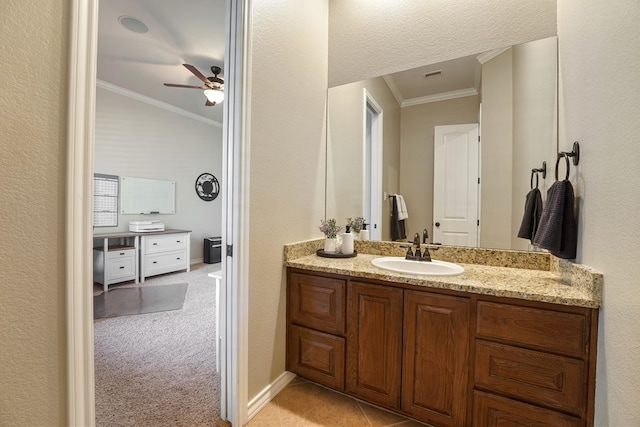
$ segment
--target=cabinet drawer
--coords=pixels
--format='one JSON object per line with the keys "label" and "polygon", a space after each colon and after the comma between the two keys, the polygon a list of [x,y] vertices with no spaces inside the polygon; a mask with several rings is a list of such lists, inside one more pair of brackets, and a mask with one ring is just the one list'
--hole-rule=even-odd
{"label": "cabinet drawer", "polygon": [[581,419],[557,412],[521,402],[483,392],[474,391],[474,427],[530,426],[541,427],[582,427],[583,423]]}
{"label": "cabinet drawer", "polygon": [[289,291],[289,311],[291,321],[306,326],[326,332],[344,335],[345,331],[345,318],[346,280],[296,273],[291,273]]}
{"label": "cabinet drawer", "polygon": [[523,400],[579,414],[585,409],[586,399],[585,374],[584,363],[580,360],[484,341],[476,340],[475,386],[485,388]]}
{"label": "cabinet drawer", "polygon": [[179,270],[187,268],[187,264],[186,251],[175,251],[177,252],[166,253],[155,255],[150,255],[145,257],[145,261],[146,275],[150,275]]}
{"label": "cabinet drawer", "polygon": [[581,314],[505,304],[479,301],[477,307],[477,325],[476,336],[486,338],[504,340],[514,343],[535,348],[582,358],[587,348],[587,320],[585,315]]}
{"label": "cabinet drawer", "polygon": [[187,242],[186,234],[182,233],[178,233],[174,234],[144,236],[145,253],[151,253],[178,250],[186,248],[186,240]]}
{"label": "cabinet drawer", "polygon": [[128,257],[123,257],[119,259],[114,259],[108,260],[106,264],[107,268],[106,275],[106,280],[109,282],[115,279],[128,279],[126,278],[135,279],[135,257],[130,256]]}
{"label": "cabinet drawer", "polygon": [[106,258],[109,259],[115,259],[127,257],[134,257],[135,255],[136,249],[134,248],[123,248],[125,249],[109,250],[107,253]]}
{"label": "cabinet drawer", "polygon": [[287,369],[308,379],[333,388],[344,390],[345,366],[345,338],[339,337],[290,324],[288,331],[288,340]]}

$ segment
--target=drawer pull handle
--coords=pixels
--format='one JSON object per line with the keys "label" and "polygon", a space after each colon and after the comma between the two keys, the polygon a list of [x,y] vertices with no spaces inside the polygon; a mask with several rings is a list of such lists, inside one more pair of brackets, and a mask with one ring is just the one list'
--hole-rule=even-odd
{"label": "drawer pull handle", "polygon": [[123,266],[118,267],[121,269],[122,269],[126,268]]}
{"label": "drawer pull handle", "polygon": [[157,264],[157,261],[153,261],[153,264]]}
{"label": "drawer pull handle", "polygon": [[177,240],[176,243],[181,243],[181,241],[179,240]]}
{"label": "drawer pull handle", "polygon": [[182,258],[178,257],[175,259],[179,260]]}
{"label": "drawer pull handle", "polygon": [[152,245],[157,246],[157,243],[153,243]]}
{"label": "drawer pull handle", "polygon": [[125,253],[123,252],[121,252],[120,255],[125,255]]}

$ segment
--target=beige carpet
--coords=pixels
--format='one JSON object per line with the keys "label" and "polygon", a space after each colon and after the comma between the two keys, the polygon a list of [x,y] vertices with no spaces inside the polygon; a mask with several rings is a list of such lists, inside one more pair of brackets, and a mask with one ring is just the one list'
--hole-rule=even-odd
{"label": "beige carpet", "polygon": [[[219,265],[204,264],[188,273],[167,274],[148,280],[142,286],[159,285],[183,282],[189,285],[182,310],[178,310],[102,319],[94,321],[96,401],[96,425],[100,427],[123,426],[206,426],[229,425],[219,418],[220,376],[215,371],[215,283],[207,274],[220,269]],[[110,288],[129,287],[134,285],[124,285]]]}

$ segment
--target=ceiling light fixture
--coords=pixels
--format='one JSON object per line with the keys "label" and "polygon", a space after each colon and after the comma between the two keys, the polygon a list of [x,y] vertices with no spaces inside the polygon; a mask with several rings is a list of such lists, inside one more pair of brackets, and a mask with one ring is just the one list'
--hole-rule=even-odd
{"label": "ceiling light fixture", "polygon": [[203,91],[203,92],[206,97],[211,103],[218,104],[224,101],[224,94],[221,90],[217,89],[207,89]]}
{"label": "ceiling light fixture", "polygon": [[124,15],[119,17],[118,20],[120,24],[129,30],[133,32],[143,34],[148,32],[148,28],[145,24],[135,17],[129,16]]}

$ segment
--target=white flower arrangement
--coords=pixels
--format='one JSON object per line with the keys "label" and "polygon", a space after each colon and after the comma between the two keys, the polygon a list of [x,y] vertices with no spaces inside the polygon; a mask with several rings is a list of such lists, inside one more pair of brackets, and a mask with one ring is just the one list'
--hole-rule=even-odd
{"label": "white flower arrangement", "polygon": [[331,218],[327,220],[321,220],[321,225],[319,228],[320,231],[324,233],[326,238],[336,238],[338,233],[342,230],[341,226],[337,225],[335,218]]}
{"label": "white flower arrangement", "polygon": [[349,217],[348,219],[347,217],[347,224],[350,228],[352,233],[358,234],[363,228],[365,223],[365,219],[363,217],[359,217],[353,218]]}

